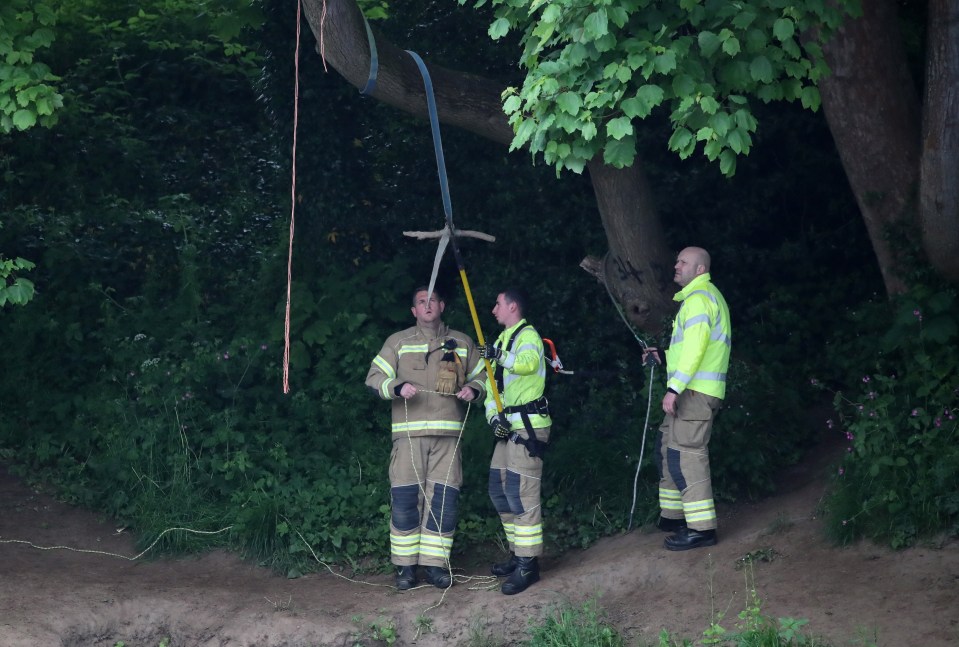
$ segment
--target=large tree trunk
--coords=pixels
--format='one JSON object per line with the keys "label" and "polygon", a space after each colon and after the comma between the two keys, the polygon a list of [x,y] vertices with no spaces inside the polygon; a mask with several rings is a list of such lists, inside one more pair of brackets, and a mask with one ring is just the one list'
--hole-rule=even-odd
{"label": "large tree trunk", "polygon": [[823,49],[833,73],[819,83],[824,110],[847,175],[863,217],[889,294],[902,293],[906,285],[896,266],[894,254],[885,236],[888,226],[915,215],[920,156],[919,101],[906,61],[893,0],[862,0],[863,17],[849,20]]}
{"label": "large tree trunk", "polygon": [[673,257],[662,242],[665,238],[652,198],[652,192],[638,159],[631,168],[617,169],[598,162],[589,163],[589,173],[596,196],[599,210],[609,244],[609,253],[602,259],[586,258],[581,265],[609,287],[617,297],[630,321],[641,329],[652,332],[658,331],[666,316],[675,310],[671,303],[662,298],[672,278]]}
{"label": "large tree trunk", "polygon": [[928,0],[928,36],[924,109],[922,125],[922,157],[920,175],[919,211],[924,247],[931,264],[944,276],[952,282],[959,282],[959,0]]}
{"label": "large tree trunk", "polygon": [[[658,332],[670,304],[663,275],[671,266],[671,258],[643,171],[638,165],[630,169],[617,170],[594,161],[589,168],[610,249],[606,271],[592,271],[624,306],[633,323],[648,332]],[[432,65],[427,61],[432,81],[439,119],[442,123],[457,126],[506,145],[512,141],[513,133],[501,108],[500,97],[503,85],[485,78]],[[369,72],[370,52],[362,16],[354,0],[303,0],[306,17],[319,45],[322,36],[322,53],[326,62],[357,88],[365,87]],[[376,37],[379,66],[376,88],[371,96],[417,116],[428,118],[422,78],[412,58],[382,37]]]}

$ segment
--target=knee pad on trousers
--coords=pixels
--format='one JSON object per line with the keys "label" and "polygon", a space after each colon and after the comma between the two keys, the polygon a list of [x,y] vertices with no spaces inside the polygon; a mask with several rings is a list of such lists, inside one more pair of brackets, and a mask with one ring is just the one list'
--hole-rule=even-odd
{"label": "knee pad on trousers", "polygon": [[522,503],[520,490],[521,486],[521,476],[513,472],[507,471],[506,475],[505,494],[508,503],[509,511],[516,515],[521,515],[525,511]]}
{"label": "knee pad on trousers", "polygon": [[489,479],[488,492],[495,509],[498,514],[510,513],[510,506],[502,482],[500,469],[491,469],[489,472]]}
{"label": "knee pad on trousers", "polygon": [[418,508],[418,484],[409,485],[391,488],[391,518],[392,524],[397,530],[404,531],[412,530],[418,527],[420,523]]}
{"label": "knee pad on trousers", "polygon": [[[459,491],[455,488],[436,484],[434,486],[432,499],[430,506],[431,513],[427,520],[426,528],[432,532],[449,533],[455,530],[457,515],[457,504]],[[436,524],[442,525],[439,529]]]}
{"label": "knee pad on trousers", "polygon": [[667,448],[666,452],[668,472],[680,493],[686,490],[687,484],[682,472],[680,462],[681,454],[677,449]]}

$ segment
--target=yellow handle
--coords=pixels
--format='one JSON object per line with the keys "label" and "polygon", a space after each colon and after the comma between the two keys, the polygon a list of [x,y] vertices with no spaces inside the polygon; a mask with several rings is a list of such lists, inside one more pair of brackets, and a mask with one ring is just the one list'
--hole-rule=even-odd
{"label": "yellow handle", "polygon": [[[485,341],[474,302],[465,270],[461,267],[459,271],[466,295],[475,330],[477,335],[477,341],[481,346],[485,346]],[[488,359],[484,359],[487,375],[498,413],[502,413],[503,407],[501,399],[496,383],[491,363]]]}

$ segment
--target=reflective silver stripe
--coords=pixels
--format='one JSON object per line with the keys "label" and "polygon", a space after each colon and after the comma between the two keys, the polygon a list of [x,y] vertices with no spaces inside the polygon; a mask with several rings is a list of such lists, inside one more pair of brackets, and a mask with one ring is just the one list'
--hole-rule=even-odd
{"label": "reflective silver stripe", "polygon": [[678,371],[672,371],[668,376],[668,380],[675,379],[684,384],[688,384],[692,378],[685,374]]}
{"label": "reflective silver stripe", "polygon": [[710,323],[708,314],[701,314],[688,319],[684,323],[683,329],[689,328],[700,323]]}
{"label": "reflective silver stripe", "polygon": [[705,380],[721,382],[726,382],[726,373],[714,372],[709,372],[701,371],[696,373],[693,377],[693,379],[706,381]]}
{"label": "reflective silver stripe", "polygon": [[402,345],[398,350],[398,355],[402,355],[408,353],[417,353],[415,352],[424,353],[429,351],[428,344],[417,344],[415,345]]}

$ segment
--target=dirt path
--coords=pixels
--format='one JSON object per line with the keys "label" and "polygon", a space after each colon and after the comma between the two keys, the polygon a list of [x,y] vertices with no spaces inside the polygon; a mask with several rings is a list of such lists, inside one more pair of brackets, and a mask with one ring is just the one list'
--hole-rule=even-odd
{"label": "dirt path", "polygon": [[[744,574],[736,562],[748,553],[765,550],[777,557],[754,567],[756,587],[767,615],[808,619],[807,632],[827,639],[833,646],[860,645],[944,647],[959,645],[959,541],[895,552],[866,543],[840,550],[825,544],[815,512],[823,491],[825,461],[807,461],[805,470],[792,475],[790,490],[761,503],[720,509],[721,541],[715,548],[673,554],[662,549],[662,533],[638,531],[604,540],[588,550],[544,562],[543,580],[521,596],[508,597],[487,588],[488,578],[460,582],[444,595],[429,586],[397,594],[386,576],[365,577],[366,585],[321,573],[290,581],[220,551],[189,559],[132,562],[93,553],[39,549],[9,540],[27,540],[39,546],[67,545],[79,549],[135,555],[131,538],[97,515],[65,505],[20,484],[0,466],[0,566],[0,647],[115,646],[121,640],[129,647],[156,647],[168,636],[170,647],[374,645],[372,625],[395,627],[396,645],[469,645],[472,636],[493,636],[510,645],[525,637],[528,619],[540,617],[551,605],[596,598],[632,644],[656,643],[661,628],[695,640],[708,625],[712,607],[728,611],[725,626],[730,629],[746,601]],[[462,575],[484,575],[480,567]]]}

